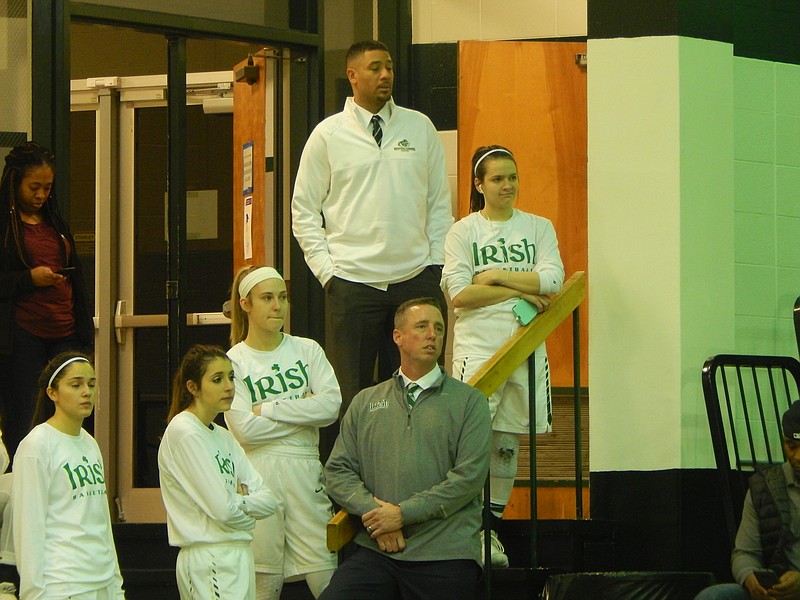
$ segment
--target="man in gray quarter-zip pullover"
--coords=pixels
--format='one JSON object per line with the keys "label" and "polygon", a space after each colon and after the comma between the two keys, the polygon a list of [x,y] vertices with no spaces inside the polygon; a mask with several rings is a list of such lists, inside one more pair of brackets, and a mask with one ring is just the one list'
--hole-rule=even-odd
{"label": "man in gray quarter-zip pullover", "polygon": [[354,538],[359,549],[338,569],[321,600],[342,600],[354,598],[472,598],[480,573],[481,490],[488,472],[491,436],[488,403],[483,393],[447,375],[436,363],[442,349],[444,322],[436,299],[420,298],[403,303],[396,312],[393,339],[400,352],[401,367],[389,380],[358,393],[343,420],[340,433],[325,468],[327,491],[346,511],[361,518],[363,527]]}

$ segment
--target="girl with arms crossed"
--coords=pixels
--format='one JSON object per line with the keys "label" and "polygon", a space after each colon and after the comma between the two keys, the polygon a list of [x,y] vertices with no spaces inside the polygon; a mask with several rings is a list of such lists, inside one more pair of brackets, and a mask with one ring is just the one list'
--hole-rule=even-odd
{"label": "girl with arms crossed", "polygon": [[[539,311],[545,311],[550,303],[549,295],[560,292],[565,274],[553,225],[545,218],[515,209],[519,186],[516,161],[509,150],[501,146],[485,146],[477,149],[472,160],[471,213],[453,225],[446,237],[442,286],[449,296],[455,309],[453,360],[453,376],[467,382],[520,327],[513,309],[518,301],[527,301]],[[519,436],[529,430],[528,362],[522,365],[489,398],[493,435],[490,469],[491,507],[494,523],[500,519],[512,491],[517,468]],[[536,410],[536,433],[550,432],[552,423],[549,372],[545,344],[535,350]],[[508,560],[492,526],[492,566],[508,567]]]}
{"label": "girl with arms crossed", "polygon": [[280,274],[272,267],[248,267],[239,272],[231,289],[231,348],[228,353],[236,371],[236,396],[232,408],[225,416],[229,428],[244,447],[257,470],[271,483],[280,503],[275,515],[257,524],[254,542],[257,600],[278,600],[284,580],[305,579],[313,595],[317,598],[327,585],[337,564],[337,556],[326,548],[326,525],[332,514],[332,507],[324,486],[319,458],[319,428],[333,423],[339,415],[341,393],[332,368],[320,346],[313,340],[292,336],[282,332],[288,309],[286,284]]}
{"label": "girl with arms crossed", "polygon": [[14,462],[12,487],[14,544],[20,580],[20,599],[25,600],[58,599],[107,600],[124,598],[121,579],[111,527],[103,461],[97,442],[82,428],[83,421],[92,414],[96,397],[96,381],[94,369],[87,356],[74,352],[67,352],[58,355],[46,365],[40,376],[34,423],[38,423],[20,443]]}
{"label": "girl with arms crossed", "polygon": [[234,394],[234,371],[223,349],[216,346],[194,345],[186,354],[174,379],[168,424],[159,448],[158,459],[161,492],[167,512],[169,544],[180,548],[177,560],[176,574],[181,600],[209,600],[223,598],[250,600],[256,598],[251,541],[256,520],[273,513],[277,503],[230,433],[212,422],[220,413],[229,410]]}

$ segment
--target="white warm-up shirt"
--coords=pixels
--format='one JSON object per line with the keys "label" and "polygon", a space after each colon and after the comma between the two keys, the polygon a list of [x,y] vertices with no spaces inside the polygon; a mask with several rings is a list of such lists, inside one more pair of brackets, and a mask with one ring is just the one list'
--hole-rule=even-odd
{"label": "white warm-up shirt", "polygon": [[292,200],[293,232],[304,253],[307,265],[324,286],[333,275],[352,282],[369,284],[378,287],[411,279],[429,265],[444,263],[444,237],[453,221],[443,147],[438,134],[430,119],[421,113],[398,106],[389,100],[390,117],[383,125],[382,145],[378,147],[360,116],[353,98],[347,98],[343,111],[323,120],[311,134],[302,153]]}
{"label": "white warm-up shirt", "polygon": [[[283,334],[282,340],[276,349],[271,351],[257,351],[241,341],[227,352],[234,366],[236,393],[231,409],[225,413],[226,423],[244,448],[249,451],[265,444],[318,448],[319,429],[336,421],[341,405],[341,392],[332,367],[319,343],[310,339]],[[254,407],[258,408],[259,414],[254,414]]]}
{"label": "white warm-up shirt", "polygon": [[[541,294],[560,293],[564,277],[564,270],[553,225],[548,219],[515,209],[511,218],[505,222],[489,221],[478,212],[471,213],[455,223],[447,235],[445,265],[442,275],[442,287],[452,299],[471,283],[475,274],[491,269],[539,273]],[[454,328],[453,360],[467,356],[490,358],[520,327],[513,312],[513,306],[519,300],[514,298],[488,306],[455,309],[456,322]]]}
{"label": "white warm-up shirt", "polygon": [[[158,459],[161,492],[167,512],[169,545],[183,547],[198,543],[251,542],[255,520],[273,514],[277,505],[274,497],[229,431],[213,423],[208,428],[192,413],[184,411],[173,417],[167,427],[159,448]],[[249,495],[238,495],[237,483],[246,484]]]}
{"label": "white warm-up shirt", "polygon": [[12,492],[14,541],[18,570],[20,574],[20,598],[34,600],[83,594],[115,584],[122,598],[121,580],[111,526],[102,455],[95,440],[83,429],[76,437],[59,431],[46,422],[35,427],[20,444],[14,459]]}

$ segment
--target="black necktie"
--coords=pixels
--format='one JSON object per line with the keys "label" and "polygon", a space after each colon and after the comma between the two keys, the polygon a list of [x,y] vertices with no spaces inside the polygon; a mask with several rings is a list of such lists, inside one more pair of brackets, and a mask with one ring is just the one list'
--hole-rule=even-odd
{"label": "black necktie", "polygon": [[381,145],[382,139],[383,133],[382,135],[381,121],[380,117],[374,114],[370,122],[372,126],[372,135],[376,142],[379,148]]}

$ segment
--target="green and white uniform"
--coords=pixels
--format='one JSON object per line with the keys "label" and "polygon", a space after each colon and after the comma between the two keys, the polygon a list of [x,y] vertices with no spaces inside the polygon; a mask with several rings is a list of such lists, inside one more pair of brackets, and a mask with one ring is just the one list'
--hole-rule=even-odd
{"label": "green and white uniform", "polygon": [[[177,578],[181,598],[208,599],[220,597],[250,599],[255,597],[254,572],[250,545],[256,520],[271,514],[276,510],[276,500],[231,434],[226,429],[213,424],[207,427],[192,413],[183,410],[169,422],[159,447],[158,458],[161,492],[167,512],[169,544],[180,548],[177,565]],[[240,495],[237,491],[239,482],[247,487],[248,495]]]}
{"label": "green and white uniform", "polygon": [[[564,270],[553,225],[548,219],[515,209],[508,221],[490,221],[477,212],[469,214],[454,224],[448,233],[445,244],[445,264],[442,276],[442,287],[452,299],[473,282],[474,275],[488,269],[500,269],[521,272],[538,272],[542,295],[558,293],[563,283]],[[453,356],[453,376],[467,382],[520,327],[512,309],[518,300],[514,298],[484,307],[455,309]],[[489,398],[493,430],[521,434],[528,433],[529,424],[527,362],[522,365]],[[535,352],[536,376],[536,432],[541,433],[550,432],[552,419],[549,372],[546,350],[544,342]]]}
{"label": "green and white uniform", "polygon": [[337,556],[326,548],[326,525],[332,514],[332,507],[323,483],[319,452],[319,428],[331,424],[337,419],[341,403],[341,392],[332,368],[319,344],[309,339],[284,334],[279,346],[273,351],[258,351],[241,342],[230,349],[228,355],[234,364],[236,394],[232,407],[225,415],[227,425],[245,449],[251,461],[265,480],[270,481],[279,503],[276,514],[256,524],[253,547],[256,572],[282,575],[288,578],[337,567]]}
{"label": "green and white uniform", "polygon": [[35,427],[20,444],[14,459],[12,493],[14,509],[13,526],[17,565],[20,576],[20,597],[25,600],[58,600],[99,592],[98,597],[123,598],[122,584],[111,527],[102,455],[95,440],[83,428],[76,437],[59,431],[46,422]]}
{"label": "green and white uniform", "polygon": [[10,461],[5,445],[0,438],[0,483],[0,512],[2,515],[2,524],[0,527],[0,564],[16,565],[13,542],[12,511],[13,502],[11,502],[12,484],[13,475],[10,473],[5,473]]}

